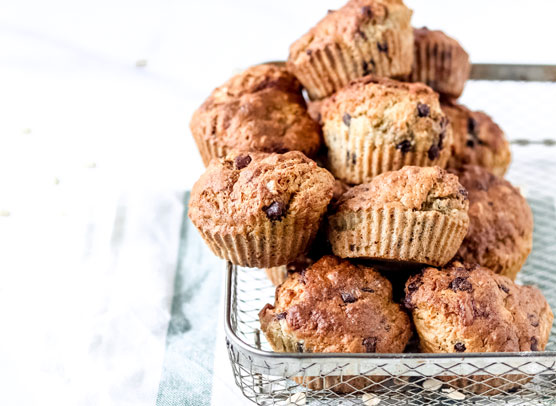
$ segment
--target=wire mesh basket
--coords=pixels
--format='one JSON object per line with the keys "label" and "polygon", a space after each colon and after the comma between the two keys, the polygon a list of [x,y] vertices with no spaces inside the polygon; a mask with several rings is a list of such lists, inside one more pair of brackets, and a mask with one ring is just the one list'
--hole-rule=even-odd
{"label": "wire mesh basket", "polygon": [[[378,354],[273,353],[260,329],[258,313],[266,303],[274,303],[275,288],[262,270],[240,268],[227,263],[225,328],[228,350],[236,383],[247,398],[260,405],[349,405],[406,404],[417,405],[478,404],[543,405],[556,404],[556,327],[553,326],[546,350],[542,352],[453,354],[424,354],[420,353]],[[512,164],[506,177],[522,190],[533,210],[535,222],[533,251],[517,279],[517,283],[538,285],[552,307],[556,309],[556,239],[556,186],[552,176],[556,171],[556,131],[552,126],[552,116],[556,115],[556,83],[541,83],[537,80],[555,80],[556,67],[505,67],[484,65],[474,67],[474,78],[489,80],[470,80],[461,101],[475,110],[485,110],[502,126],[512,144]],[[507,81],[492,81],[496,76]]]}

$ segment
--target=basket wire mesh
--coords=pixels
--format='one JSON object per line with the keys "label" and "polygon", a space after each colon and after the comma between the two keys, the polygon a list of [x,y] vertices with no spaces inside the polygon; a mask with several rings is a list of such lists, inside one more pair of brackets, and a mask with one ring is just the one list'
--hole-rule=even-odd
{"label": "basket wire mesh", "polygon": [[[406,353],[400,354],[357,354],[273,353],[260,328],[258,313],[265,304],[274,302],[275,289],[262,270],[240,268],[227,263],[226,327],[227,345],[236,383],[247,398],[260,405],[346,405],[409,404],[414,405],[479,404],[543,405],[556,404],[556,327],[553,326],[546,350],[542,352],[467,354],[463,355]],[[461,102],[474,109],[487,111],[502,127],[512,143],[512,164],[506,177],[523,192],[533,210],[535,222],[533,250],[517,279],[517,283],[538,285],[552,307],[556,310],[556,272],[553,268],[556,261],[556,186],[552,177],[556,170],[556,152],[554,131],[551,119],[556,112],[553,102],[556,98],[556,83],[481,81],[470,81]]]}

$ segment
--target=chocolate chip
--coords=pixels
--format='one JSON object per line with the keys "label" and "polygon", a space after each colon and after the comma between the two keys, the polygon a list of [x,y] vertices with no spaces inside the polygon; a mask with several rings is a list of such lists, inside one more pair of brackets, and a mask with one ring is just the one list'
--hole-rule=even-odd
{"label": "chocolate chip", "polygon": [[399,143],[396,145],[396,149],[400,150],[400,151],[405,154],[411,150],[411,142],[408,140],[403,140],[403,141]]}
{"label": "chocolate chip", "polygon": [[507,294],[509,293],[509,288],[507,286],[499,284],[498,287]]}
{"label": "chocolate chip", "polygon": [[343,116],[343,121],[345,125],[349,127],[351,122],[351,115],[347,113],[346,112]]}
{"label": "chocolate chip", "polygon": [[531,350],[534,351],[538,351],[538,339],[537,341],[536,337],[531,337],[530,341],[531,345]]}
{"label": "chocolate chip", "polygon": [[304,352],[304,346],[302,342],[297,342],[297,352],[302,353]]}
{"label": "chocolate chip", "polygon": [[451,289],[455,292],[460,291],[464,291],[471,292],[473,289],[471,283],[466,279],[468,278],[460,277],[455,277],[457,278],[453,279],[449,286],[450,290]]}
{"label": "chocolate chip", "polygon": [[407,293],[404,299],[404,305],[407,309],[411,310],[415,308],[415,306],[412,302],[412,295],[413,295],[415,291],[417,291],[422,284],[422,274],[418,274],[411,283],[408,284],[406,288]]}
{"label": "chocolate chip", "polygon": [[252,158],[248,155],[240,155],[236,157],[234,161],[235,165],[238,170],[242,169],[248,166],[252,160]]}
{"label": "chocolate chip", "polygon": [[418,116],[421,117],[428,117],[430,114],[430,108],[427,104],[419,103],[417,104],[417,108]]}
{"label": "chocolate chip", "polygon": [[352,251],[356,250],[355,249],[355,245],[351,244],[349,246],[349,250]]}
{"label": "chocolate chip", "polygon": [[477,134],[477,123],[475,119],[469,116],[467,124],[467,129],[468,133],[473,135],[476,136]]}
{"label": "chocolate chip", "polygon": [[475,141],[471,139],[470,139],[466,141],[466,145],[467,147],[474,148],[475,145]]}
{"label": "chocolate chip", "polygon": [[468,200],[468,191],[466,189],[462,188],[461,188],[457,191],[465,198],[463,199]]}
{"label": "chocolate chip", "polygon": [[268,206],[264,206],[263,209],[269,219],[275,221],[273,220],[278,220],[282,217],[284,216],[286,210],[284,204],[280,202],[273,202]]}
{"label": "chocolate chip", "polygon": [[344,303],[353,303],[357,301],[357,299],[353,294],[349,293],[341,293],[341,296]]}
{"label": "chocolate chip", "polygon": [[434,160],[438,158],[440,153],[440,151],[437,145],[433,145],[429,148],[428,153],[428,157],[430,160]]}
{"label": "chocolate chip", "polygon": [[288,313],[285,312],[280,313],[276,314],[276,318],[277,320],[281,320],[286,318],[286,314]]}
{"label": "chocolate chip", "polygon": [[381,42],[377,43],[378,50],[381,52],[383,52],[387,53],[388,51],[388,46],[387,42],[379,43]]}
{"label": "chocolate chip", "polygon": [[466,351],[466,347],[464,343],[457,342],[454,346],[455,351],[458,352],[464,352]]}
{"label": "chocolate chip", "polygon": [[374,293],[376,291],[371,288],[361,288],[362,291],[370,293]]}
{"label": "chocolate chip", "polygon": [[369,18],[373,17],[372,16],[372,11],[370,6],[365,6],[361,8],[361,13],[365,16]]}
{"label": "chocolate chip", "polygon": [[438,144],[437,144],[439,149],[442,150],[443,148],[443,143],[445,136],[446,135],[444,131],[440,133],[439,136]]}
{"label": "chocolate chip", "polygon": [[306,52],[306,53],[309,57],[312,53],[312,50],[311,49],[307,49]]}
{"label": "chocolate chip", "polygon": [[362,343],[365,348],[367,353],[372,353],[376,352],[377,337],[367,337],[362,340]]}
{"label": "chocolate chip", "polygon": [[328,9],[327,12],[327,14],[330,14],[335,12],[337,10]]}
{"label": "chocolate chip", "polygon": [[493,207],[493,202],[489,201],[488,204],[490,207]]}
{"label": "chocolate chip", "polygon": [[528,317],[530,324],[534,327],[538,327],[539,325],[539,321],[537,316],[533,314],[529,314]]}

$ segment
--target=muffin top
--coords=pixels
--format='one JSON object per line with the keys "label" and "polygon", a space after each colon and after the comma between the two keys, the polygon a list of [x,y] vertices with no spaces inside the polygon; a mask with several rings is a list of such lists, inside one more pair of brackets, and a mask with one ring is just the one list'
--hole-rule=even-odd
{"label": "muffin top", "polygon": [[321,50],[332,43],[352,45],[355,36],[365,37],[363,28],[369,25],[382,26],[393,28],[403,28],[409,25],[412,11],[406,7],[402,0],[351,0],[338,10],[329,10],[328,14],[304,35],[290,46],[290,53],[288,62],[296,64],[302,63],[310,57],[312,53]]}
{"label": "muffin top", "polygon": [[355,186],[342,195],[337,204],[337,212],[350,212],[388,207],[409,210],[427,211],[432,210],[439,211],[446,214],[458,214],[467,219],[468,201],[467,192],[458,181],[457,177],[438,167],[426,167],[406,166],[398,171],[386,172],[375,177],[371,182]]}
{"label": "muffin top", "polygon": [[443,269],[429,268],[407,280],[405,291],[405,306],[413,311],[413,318],[420,336],[422,349],[427,352],[486,352],[537,351],[545,348],[550,333],[553,317],[551,309],[539,289],[532,286],[520,286],[515,284],[508,278],[494,273],[487,268],[467,265],[460,262],[454,262]]}
{"label": "muffin top", "polygon": [[290,274],[285,282],[277,288],[275,306],[266,305],[259,314],[263,331],[267,332],[271,329],[281,330],[282,334],[295,339],[303,352],[344,352],[361,353],[368,352],[387,353],[403,351],[411,335],[411,329],[408,316],[392,299],[392,288],[389,281],[372,268],[354,264],[333,256],[325,256],[304,271]]}
{"label": "muffin top", "polygon": [[363,126],[370,129],[369,134],[373,141],[374,145],[393,144],[403,152],[418,150],[428,150],[429,158],[436,159],[442,149],[451,145],[451,128],[447,119],[441,109],[438,96],[431,88],[421,83],[407,83],[369,75],[353,81],[347,86],[322,102],[320,111],[326,132],[327,126],[339,127],[343,125],[348,128],[356,126]]}
{"label": "muffin top", "polygon": [[494,175],[485,169],[474,165],[464,165],[460,170],[454,172],[459,178],[459,182],[468,190],[469,202],[469,213],[470,223],[468,232],[458,252],[459,256],[464,260],[471,263],[475,262],[493,269],[501,260],[528,254],[532,247],[533,218],[531,210],[526,200],[517,189],[504,179]]}
{"label": "muffin top", "polygon": [[254,152],[246,153],[232,152],[226,158],[213,160],[205,172],[195,184],[192,189],[189,210],[189,216],[196,226],[204,229],[208,228],[224,233],[232,229],[236,231],[247,230],[255,223],[262,221],[280,221],[300,215],[309,218],[314,212],[314,221],[318,221],[332,197],[334,182],[334,178],[327,170],[318,167],[315,163],[297,150],[283,154],[270,154]]}
{"label": "muffin top", "polygon": [[450,100],[443,100],[441,105],[442,109],[451,122],[454,140],[453,145],[453,155],[448,164],[451,168],[467,164],[474,164],[484,167],[499,176],[503,176],[510,162],[511,156],[508,142],[499,126],[484,112],[475,112],[462,105]]}
{"label": "muffin top", "polygon": [[320,126],[309,117],[301,91],[301,86],[297,79],[287,71],[282,64],[266,64],[252,67],[232,78],[223,85],[215,89],[209,97],[194,114],[190,124],[192,132],[206,140],[220,143],[231,149],[250,151],[277,152],[281,153],[291,150],[299,150],[310,156],[315,155],[321,144]]}

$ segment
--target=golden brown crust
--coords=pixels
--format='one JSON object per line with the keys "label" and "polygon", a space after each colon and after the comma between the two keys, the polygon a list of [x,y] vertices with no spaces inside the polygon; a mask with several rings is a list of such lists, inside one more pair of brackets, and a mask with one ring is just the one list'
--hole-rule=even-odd
{"label": "golden brown crust", "polygon": [[223,85],[215,89],[209,97],[193,115],[190,125],[191,130],[202,154],[206,166],[212,158],[220,158],[232,149],[248,151],[276,152],[281,153],[292,150],[298,150],[309,156],[315,155],[321,144],[320,126],[309,117],[301,92],[301,86],[295,77],[286,71],[284,67],[277,64],[267,64],[252,67],[233,77]]}
{"label": "golden brown crust", "polygon": [[[335,176],[349,183],[356,184],[370,181],[372,177],[389,170],[395,170],[413,163],[407,162],[406,157],[413,157],[415,163],[423,163],[417,166],[445,166],[449,156],[452,140],[451,126],[440,107],[438,96],[432,89],[422,83],[408,83],[370,76],[367,76],[354,81],[348,86],[323,101],[319,109],[322,117],[325,142],[328,148],[328,165]],[[387,158],[389,151],[393,151],[394,156],[390,162]]]}
{"label": "golden brown crust", "polygon": [[369,183],[354,186],[341,197],[338,203],[336,213],[353,212],[381,207],[390,207],[416,211],[425,211],[434,210],[449,214],[453,211],[459,211],[466,212],[468,207],[467,192],[458,181],[457,177],[438,167],[417,167],[407,166],[397,171],[387,172],[377,176]]}
{"label": "golden brown crust", "polygon": [[282,213],[278,216],[282,219],[292,216],[306,215],[314,210],[317,218],[323,213],[332,197],[334,179],[330,173],[299,152],[292,151],[284,154],[269,154],[257,152],[244,153],[236,152],[229,154],[226,158],[212,161],[208,168],[192,188],[189,210],[189,217],[198,228],[210,227],[214,230],[226,232],[232,230],[248,230],[257,222],[270,222],[268,212],[273,205],[280,206]]}
{"label": "golden brown crust", "polygon": [[543,351],[547,343],[553,319],[552,311],[539,289],[531,286],[520,286],[515,284],[508,278],[498,275],[483,267],[466,265],[459,262],[454,262],[444,269],[427,268],[422,273],[412,277],[406,282],[406,307],[412,310],[413,319],[419,336],[422,350],[426,352],[499,352],[526,351]]}
{"label": "golden brown crust", "polygon": [[468,232],[457,254],[464,262],[477,263],[513,280],[521,268],[532,249],[533,227],[533,217],[532,212],[526,200],[515,187],[505,180],[492,174],[485,169],[474,165],[465,165],[460,170],[455,172],[461,184],[467,189],[469,196],[469,213],[470,223]]}
{"label": "golden brown crust", "polygon": [[501,128],[484,112],[475,112],[462,105],[450,100],[443,100],[441,105],[442,109],[451,122],[454,136],[452,156],[448,163],[448,167],[457,168],[466,164],[470,164],[482,166],[498,176],[504,175],[510,163],[511,157],[509,144]]}
{"label": "golden brown crust", "polygon": [[425,27],[418,29],[414,29],[414,61],[411,74],[409,76],[410,82],[424,82],[438,92],[456,98],[460,96],[470,73],[470,67],[469,56],[457,41],[440,31],[429,30]]}
{"label": "golden brown crust", "polygon": [[401,0],[350,0],[339,10],[331,11],[312,29],[291,45],[287,66],[300,80],[307,89],[311,99],[319,99],[329,95],[354,79],[372,73],[379,76],[398,77],[409,74],[413,57],[413,31],[410,25],[411,10],[406,7]]}
{"label": "golden brown crust", "polygon": [[389,281],[372,268],[354,264],[333,256],[326,256],[302,272],[297,272],[289,275],[287,280],[276,289],[276,301],[274,306],[266,305],[259,314],[262,329],[275,351],[286,352],[339,352],[362,353],[366,352],[389,353],[402,352],[410,338],[411,330],[408,317],[398,304],[392,302],[392,289]]}

